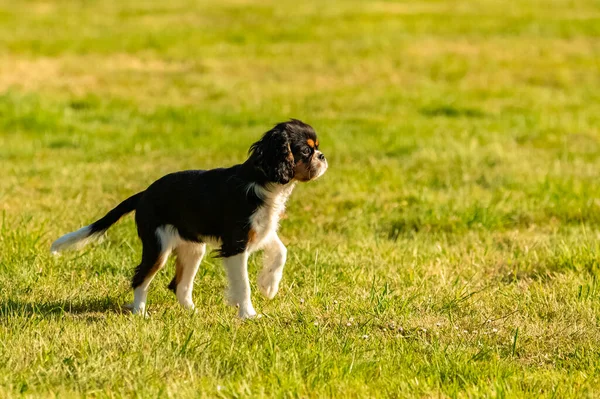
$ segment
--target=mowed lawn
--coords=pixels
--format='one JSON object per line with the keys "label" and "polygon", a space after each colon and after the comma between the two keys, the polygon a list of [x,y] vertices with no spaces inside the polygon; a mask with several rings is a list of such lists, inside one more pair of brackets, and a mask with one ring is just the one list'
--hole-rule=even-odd
{"label": "mowed lawn", "polygon": [[[161,1],[0,1],[0,397],[123,397],[594,397],[600,393],[600,6],[595,0],[504,1],[263,1],[259,0]],[[280,292],[271,302],[253,290],[253,302],[263,318],[241,322],[224,302],[225,276],[219,258],[206,257],[195,283],[196,314],[184,312],[166,287],[175,270],[171,262],[155,280],[149,293],[149,319],[137,318],[120,309],[133,298],[128,284],[141,252],[131,215],[110,230],[104,242],[54,258],[48,253],[51,241],[94,220],[165,173],[185,169],[225,166],[244,161],[248,147],[275,123],[292,117],[314,125],[331,168],[321,180],[296,187],[279,233],[290,252]],[[261,258],[257,254],[249,265],[254,289]]]}

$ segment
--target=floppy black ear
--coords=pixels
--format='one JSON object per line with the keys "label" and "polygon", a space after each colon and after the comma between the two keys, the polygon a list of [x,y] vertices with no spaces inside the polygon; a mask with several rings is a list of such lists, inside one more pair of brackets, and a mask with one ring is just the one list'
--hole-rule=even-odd
{"label": "floppy black ear", "polygon": [[287,184],[293,179],[295,170],[294,159],[290,146],[290,142],[288,134],[284,128],[277,126],[265,134],[262,139],[252,145],[250,151],[255,158],[256,165],[270,182],[274,182],[282,184]]}

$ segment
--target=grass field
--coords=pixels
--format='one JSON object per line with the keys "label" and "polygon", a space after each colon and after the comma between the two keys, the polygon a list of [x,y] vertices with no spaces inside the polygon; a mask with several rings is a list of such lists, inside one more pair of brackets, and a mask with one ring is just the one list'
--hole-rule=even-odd
{"label": "grass field", "polygon": [[[0,0],[0,397],[28,396],[173,397],[595,397],[600,391],[600,42],[600,3],[593,0],[501,1],[261,1],[257,0],[50,2]],[[140,250],[131,216],[111,229],[103,243],[54,259],[48,245],[60,235],[86,225],[163,174],[180,169],[221,167],[243,161],[250,144],[277,122],[291,116],[314,125],[331,167],[321,181],[297,187],[279,231],[290,252],[280,292],[271,302],[252,292],[261,319],[241,322],[224,302],[225,275],[218,258],[207,257],[195,282],[196,315],[184,312],[166,287],[175,270],[172,264],[152,283],[147,320],[120,311],[133,298],[128,284]],[[254,285],[260,257],[253,257],[250,268]]]}

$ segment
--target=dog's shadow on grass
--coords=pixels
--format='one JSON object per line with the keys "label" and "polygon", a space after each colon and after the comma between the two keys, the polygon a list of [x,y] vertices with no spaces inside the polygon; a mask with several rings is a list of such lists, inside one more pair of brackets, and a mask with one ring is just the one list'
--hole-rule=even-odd
{"label": "dog's shadow on grass", "polygon": [[11,316],[40,316],[44,317],[51,316],[72,315],[80,318],[93,319],[104,319],[108,313],[113,313],[118,314],[129,313],[115,298],[88,298],[30,302],[16,299],[8,299],[0,304],[0,317],[3,318]]}

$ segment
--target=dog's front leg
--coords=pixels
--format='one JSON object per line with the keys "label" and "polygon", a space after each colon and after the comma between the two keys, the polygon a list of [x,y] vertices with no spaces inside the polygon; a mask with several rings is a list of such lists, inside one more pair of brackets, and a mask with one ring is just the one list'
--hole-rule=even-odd
{"label": "dog's front leg", "polygon": [[229,284],[228,293],[228,301],[230,305],[238,307],[238,317],[244,319],[253,317],[257,314],[251,302],[251,293],[247,267],[248,253],[245,251],[241,253],[224,259],[224,263],[226,270]]}
{"label": "dog's front leg", "polygon": [[287,249],[276,234],[273,235],[265,246],[264,251],[264,265],[258,277],[258,286],[262,294],[269,299],[272,299],[278,291],[287,255]]}

